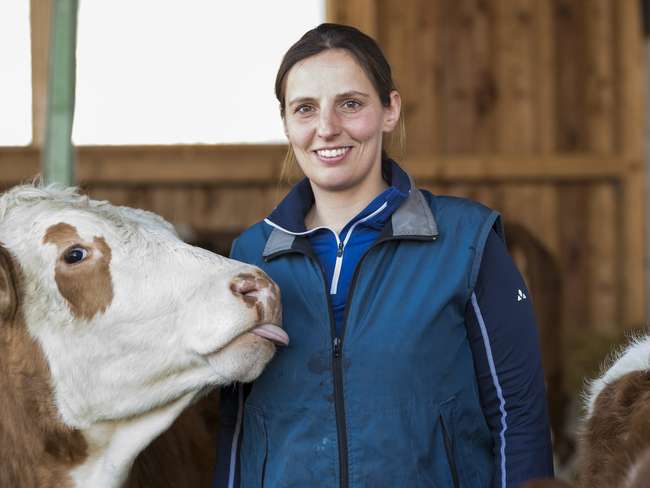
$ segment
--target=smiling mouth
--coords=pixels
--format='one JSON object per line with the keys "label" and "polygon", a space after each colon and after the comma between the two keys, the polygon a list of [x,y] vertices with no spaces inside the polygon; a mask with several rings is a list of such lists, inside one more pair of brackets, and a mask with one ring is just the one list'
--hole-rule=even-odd
{"label": "smiling mouth", "polygon": [[352,146],[344,146],[344,147],[321,149],[314,151],[318,157],[324,160],[336,160],[341,159],[351,150]]}

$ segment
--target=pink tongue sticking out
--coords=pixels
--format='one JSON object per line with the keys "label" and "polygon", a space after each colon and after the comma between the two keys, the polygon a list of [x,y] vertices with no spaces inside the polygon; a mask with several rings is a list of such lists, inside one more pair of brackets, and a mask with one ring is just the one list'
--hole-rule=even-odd
{"label": "pink tongue sticking out", "polygon": [[281,328],[275,325],[269,324],[264,324],[257,327],[250,331],[252,333],[259,336],[267,339],[279,345],[287,346],[289,343],[289,338],[285,331]]}

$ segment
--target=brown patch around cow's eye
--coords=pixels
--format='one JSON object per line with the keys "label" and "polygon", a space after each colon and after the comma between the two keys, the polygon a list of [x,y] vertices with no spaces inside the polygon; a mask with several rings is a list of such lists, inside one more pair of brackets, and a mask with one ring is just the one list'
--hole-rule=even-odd
{"label": "brown patch around cow's eye", "polygon": [[59,291],[68,303],[74,316],[83,319],[91,319],[98,313],[104,312],[113,301],[113,288],[110,270],[111,250],[103,237],[95,237],[92,244],[84,243],[75,228],[68,224],[60,223],[49,227],[42,242],[55,244],[61,254],[61,258],[57,261],[55,271],[55,279]]}

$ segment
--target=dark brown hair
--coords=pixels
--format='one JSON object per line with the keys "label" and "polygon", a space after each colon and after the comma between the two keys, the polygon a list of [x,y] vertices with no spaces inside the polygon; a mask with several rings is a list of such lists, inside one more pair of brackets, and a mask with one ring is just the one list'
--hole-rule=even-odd
{"label": "dark brown hair", "polygon": [[275,92],[280,105],[281,114],[284,118],[285,110],[285,96],[286,78],[289,71],[297,62],[320,53],[329,49],[343,49],[350,53],[366,74],[376,90],[383,106],[390,106],[390,93],[396,89],[392,78],[391,68],[381,50],[374,39],[353,27],[345,25],[329,23],[324,23],[305,33],[285,54],[278,70],[275,83]]}

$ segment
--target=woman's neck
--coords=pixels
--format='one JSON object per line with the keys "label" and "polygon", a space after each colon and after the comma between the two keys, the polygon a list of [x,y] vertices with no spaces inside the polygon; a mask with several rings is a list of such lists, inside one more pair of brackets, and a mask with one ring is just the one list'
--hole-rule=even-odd
{"label": "woman's neck", "polygon": [[328,191],[312,186],[315,203],[305,217],[305,225],[308,230],[318,227],[327,227],[339,233],[347,223],[366,207],[373,199],[389,186],[381,177],[378,181],[364,187],[338,191]]}

